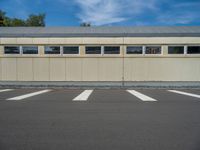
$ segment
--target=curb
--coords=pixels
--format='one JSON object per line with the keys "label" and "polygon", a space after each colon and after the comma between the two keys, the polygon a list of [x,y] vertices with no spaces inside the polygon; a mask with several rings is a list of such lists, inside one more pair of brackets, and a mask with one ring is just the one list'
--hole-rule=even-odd
{"label": "curb", "polygon": [[167,82],[169,81],[161,82],[155,82],[157,81],[151,82],[146,81],[136,82],[65,82],[56,81],[48,82],[42,82],[34,81],[36,82],[22,81],[1,81],[0,84],[0,88],[58,88],[77,89],[86,89],[90,88],[97,89],[128,89],[132,88],[143,89],[167,89],[165,88],[175,89],[179,88],[186,89],[200,89],[200,81],[194,82],[192,81],[191,83],[190,81],[186,82]]}

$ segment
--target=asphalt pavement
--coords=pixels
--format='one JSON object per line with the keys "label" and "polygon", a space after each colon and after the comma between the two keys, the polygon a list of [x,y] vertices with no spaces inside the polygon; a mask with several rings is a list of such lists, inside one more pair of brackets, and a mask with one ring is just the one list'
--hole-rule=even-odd
{"label": "asphalt pavement", "polygon": [[200,150],[200,89],[177,89],[170,91],[172,89],[103,89],[99,90],[93,89],[84,90],[78,89],[38,89],[0,89],[0,150],[91,150],[180,150]]}

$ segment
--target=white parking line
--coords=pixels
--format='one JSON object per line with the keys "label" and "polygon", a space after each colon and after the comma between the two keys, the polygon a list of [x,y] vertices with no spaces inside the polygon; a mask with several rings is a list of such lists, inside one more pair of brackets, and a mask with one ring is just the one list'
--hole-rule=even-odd
{"label": "white parking line", "polygon": [[143,101],[158,101],[154,99],[141,93],[134,90],[127,90],[127,92],[128,92],[135,96]]}
{"label": "white parking line", "polygon": [[3,92],[13,91],[13,89],[2,89],[4,90],[0,90],[0,93]]}
{"label": "white parking line", "polygon": [[175,93],[189,96],[193,97],[200,98],[200,95],[190,93],[186,92],[179,91],[175,90],[169,90],[167,91]]}
{"label": "white parking line", "polygon": [[7,99],[8,100],[22,100],[26,98],[27,98],[41,94],[46,93],[52,90],[43,90],[41,91],[35,92],[23,95],[11,98]]}
{"label": "white parking line", "polygon": [[92,94],[93,90],[86,90],[84,91],[79,95],[72,100],[74,101],[87,101],[87,100],[91,94]]}

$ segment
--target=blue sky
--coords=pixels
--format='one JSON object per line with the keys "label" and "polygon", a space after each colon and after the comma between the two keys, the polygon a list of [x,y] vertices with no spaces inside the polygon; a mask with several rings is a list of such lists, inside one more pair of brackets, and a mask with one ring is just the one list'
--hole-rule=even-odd
{"label": "blue sky", "polygon": [[178,25],[182,26],[189,25],[200,25],[200,0],[148,0],[0,0],[0,9],[7,12],[8,17],[15,17],[25,19],[32,13],[36,14],[39,13],[46,13],[46,26],[78,26],[82,22],[89,22],[95,26],[155,26],[159,26]]}

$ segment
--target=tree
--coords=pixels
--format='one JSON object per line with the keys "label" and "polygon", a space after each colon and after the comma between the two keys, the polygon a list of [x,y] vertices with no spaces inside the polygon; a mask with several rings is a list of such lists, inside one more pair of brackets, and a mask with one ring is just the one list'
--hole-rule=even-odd
{"label": "tree", "polygon": [[26,26],[26,22],[25,21],[20,19],[14,18],[14,20],[13,18],[11,22],[12,26]]}
{"label": "tree", "polygon": [[92,24],[88,22],[84,22],[79,25],[82,27],[90,27],[91,25]]}
{"label": "tree", "polygon": [[6,16],[6,12],[0,10],[0,26],[8,26],[12,27],[19,26],[45,26],[45,14],[41,14],[35,15],[33,14],[29,15],[28,19],[26,20],[21,19],[17,18],[11,18]]}
{"label": "tree", "polygon": [[32,14],[30,15],[29,16],[29,17],[26,21],[26,25],[29,26],[45,26],[45,14],[41,14],[37,15]]}
{"label": "tree", "polygon": [[3,26],[4,24],[4,20],[6,13],[0,10],[0,26]]}

